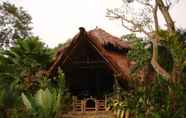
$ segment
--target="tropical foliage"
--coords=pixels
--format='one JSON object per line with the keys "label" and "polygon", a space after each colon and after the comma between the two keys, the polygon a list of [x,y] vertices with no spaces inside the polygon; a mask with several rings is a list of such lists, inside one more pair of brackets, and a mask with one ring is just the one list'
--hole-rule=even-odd
{"label": "tropical foliage", "polygon": [[21,92],[29,92],[29,90],[31,94],[35,92],[36,90],[40,88],[39,82],[37,82],[33,79],[32,79],[35,74],[40,70],[47,67],[47,66],[51,60],[52,56],[52,50],[48,48],[41,42],[39,40],[37,37],[32,37],[26,40],[19,39],[16,41],[15,46],[7,50],[1,50],[0,57],[0,90],[1,88],[0,94],[1,102],[0,109],[1,114],[7,115],[6,110],[11,111],[8,109],[13,109],[17,107],[15,106],[20,106],[21,99],[20,98]]}
{"label": "tropical foliage", "polygon": [[54,118],[56,116],[56,112],[59,110],[60,106],[61,92],[60,94],[60,90],[58,94],[56,91],[50,92],[48,88],[44,89],[46,90],[39,89],[34,96],[31,97],[30,100],[26,97],[24,93],[21,94],[23,102],[26,107],[26,108],[30,113],[32,117],[45,118]]}
{"label": "tropical foliage", "polygon": [[[171,81],[166,79],[154,71],[151,65],[152,51],[152,43],[145,39],[137,38],[134,34],[130,34],[122,37],[126,40],[126,39],[131,43],[133,48],[128,52],[128,57],[136,63],[131,69],[131,73],[130,73],[133,78],[129,83],[132,86],[130,91],[122,90],[120,92],[120,98],[118,99],[114,98],[110,103],[111,108],[116,114],[120,118],[127,117],[142,118],[146,117],[147,118],[160,118],[164,117],[175,118],[182,118],[186,117],[186,106],[185,102],[186,98],[185,88],[186,82],[185,69],[186,67],[184,63],[185,57],[186,52],[184,50],[186,42],[185,41],[186,38],[183,31],[178,30],[176,34],[171,36],[165,31],[160,31],[160,35],[165,38],[161,40],[161,45],[158,46],[158,63],[169,72],[173,71],[173,66],[175,62],[180,64],[179,68],[180,74],[180,78],[174,83]],[[148,76],[149,69],[152,73],[151,74],[155,73],[154,77],[150,78]],[[172,93],[174,93],[174,98],[173,100]],[[174,52],[175,57],[172,56]],[[173,38],[178,38],[174,40]]]}

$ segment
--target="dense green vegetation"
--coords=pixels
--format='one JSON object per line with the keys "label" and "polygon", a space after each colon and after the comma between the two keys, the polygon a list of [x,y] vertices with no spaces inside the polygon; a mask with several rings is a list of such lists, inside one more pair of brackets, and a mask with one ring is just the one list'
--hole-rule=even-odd
{"label": "dense green vegetation", "polygon": [[6,2],[0,2],[0,38],[0,85],[0,118],[26,118],[24,117],[33,118],[44,118],[55,117],[59,113],[58,111],[63,107],[64,110],[65,106],[61,105],[61,103],[64,103],[68,96],[61,98],[64,94],[64,80],[63,73],[59,72],[57,77],[48,79],[48,78],[40,76],[40,71],[47,68],[52,61],[54,55],[55,49],[48,48],[44,43],[40,41],[39,37],[32,36],[30,24],[31,22],[31,16],[22,9],[24,8],[18,8],[13,4]]}
{"label": "dense green vegetation", "polygon": [[6,115],[11,115],[16,109],[19,110],[14,112],[19,112],[21,107],[22,106],[23,106],[21,98],[21,93],[29,94],[30,95],[34,94],[37,90],[46,88],[47,81],[44,78],[40,80],[35,80],[34,77],[39,71],[40,70],[46,68],[47,65],[51,62],[52,54],[52,50],[44,46],[44,44],[40,42],[38,38],[32,37],[32,38],[24,40],[19,39],[15,42],[15,46],[10,48],[7,50],[1,50],[0,57],[0,90],[1,88],[0,95],[0,114],[4,117],[9,117]]}
{"label": "dense green vegetation", "polygon": [[[186,70],[186,66],[183,62],[182,64],[180,79],[173,83],[160,75],[156,73],[155,78],[147,78],[149,70],[155,73],[155,72],[150,64],[150,60],[152,56],[151,54],[152,50],[149,46],[152,44],[145,40],[139,40],[141,39],[136,40],[137,38],[134,34],[130,34],[125,36],[125,38],[129,38],[128,40],[132,42],[134,48],[128,52],[128,57],[136,62],[136,63],[131,70],[131,75],[134,79],[129,82],[132,87],[131,91],[121,90],[119,99],[112,99],[111,105],[118,116],[119,117],[128,116],[136,118],[145,118],[143,117],[150,118],[182,118],[186,117],[186,103],[184,102],[186,99],[186,74],[185,76]],[[159,58],[158,56],[158,62],[168,71],[172,71],[173,66],[172,54],[171,56],[169,50],[166,50],[165,45],[162,45],[158,47]],[[177,55],[184,54],[179,58],[185,59],[186,52],[182,52],[186,43],[182,41],[186,39],[183,32],[178,31],[178,37],[182,37],[179,43],[183,43],[182,48],[177,47],[178,46],[176,43],[176,50],[181,51]],[[143,76],[141,76],[141,70],[144,70]],[[174,93],[174,99],[172,99],[172,93]]]}

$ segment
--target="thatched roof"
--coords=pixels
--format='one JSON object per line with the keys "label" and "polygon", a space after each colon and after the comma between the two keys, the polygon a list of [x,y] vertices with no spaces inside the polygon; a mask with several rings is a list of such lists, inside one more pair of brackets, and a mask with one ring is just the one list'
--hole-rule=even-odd
{"label": "thatched roof", "polygon": [[128,73],[130,65],[130,61],[127,59],[126,55],[128,51],[130,48],[129,44],[125,41],[124,41],[117,37],[113,36],[110,34],[99,28],[94,28],[96,29],[87,32],[84,28],[80,28],[80,32],[70,41],[63,46],[57,53],[57,54],[52,63],[49,67],[47,71],[48,74],[50,74],[54,72],[60,66],[62,67],[68,57],[70,53],[76,46],[80,40],[88,40],[90,43],[97,51],[103,58],[107,63],[109,67],[113,70],[116,75],[121,77],[123,79],[129,79]]}

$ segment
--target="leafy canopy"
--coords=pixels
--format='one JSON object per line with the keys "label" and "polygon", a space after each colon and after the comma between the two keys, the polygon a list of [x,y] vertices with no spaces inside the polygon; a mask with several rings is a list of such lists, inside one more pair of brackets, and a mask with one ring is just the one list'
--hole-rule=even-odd
{"label": "leafy canopy", "polygon": [[29,36],[31,35],[31,33],[32,27],[30,26],[32,18],[31,17],[22,7],[16,7],[15,5],[8,2],[0,2],[0,48],[10,47],[10,46],[14,45],[16,40],[19,39],[24,39]]}

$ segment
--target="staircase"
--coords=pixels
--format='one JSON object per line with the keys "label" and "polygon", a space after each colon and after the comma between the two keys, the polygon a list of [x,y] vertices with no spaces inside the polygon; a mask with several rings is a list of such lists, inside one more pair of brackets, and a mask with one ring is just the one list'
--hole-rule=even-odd
{"label": "staircase", "polygon": [[116,118],[112,112],[110,111],[95,111],[97,112],[93,111],[88,111],[90,112],[70,112],[66,114],[60,115],[62,116],[58,118]]}

